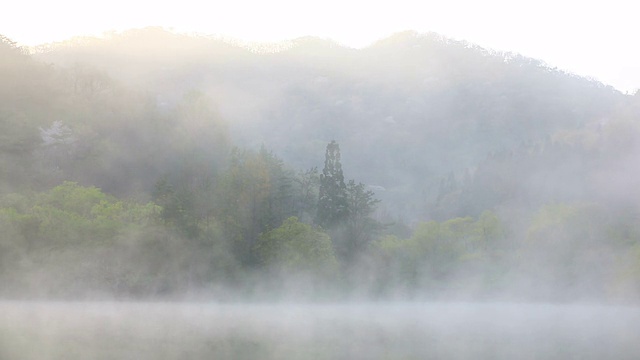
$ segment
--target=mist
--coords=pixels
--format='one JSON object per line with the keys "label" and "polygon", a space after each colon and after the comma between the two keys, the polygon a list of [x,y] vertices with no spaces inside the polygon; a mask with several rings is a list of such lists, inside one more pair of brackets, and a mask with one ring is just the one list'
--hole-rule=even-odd
{"label": "mist", "polygon": [[637,309],[590,306],[444,303],[416,304],[339,304],[315,305],[293,304],[259,305],[136,303],[49,303],[1,304],[0,355],[10,358],[33,359],[51,358],[82,359],[88,357],[99,359],[128,358],[146,359],[199,358],[213,356],[217,358],[244,359],[314,358],[319,359],[351,358],[384,359],[396,357],[408,359],[427,359],[444,357],[455,359],[499,359],[526,358],[565,359],[569,358],[592,359],[610,358],[633,359],[639,350],[637,339],[639,314]]}
{"label": "mist", "polygon": [[97,38],[78,38],[28,49],[0,36],[0,357],[12,358],[308,358],[632,358],[637,352],[637,304],[640,297],[640,125],[640,94],[625,94],[596,81],[550,67],[541,60],[490,50],[433,33],[399,32],[361,49],[348,48],[330,40],[306,37],[275,44],[240,44],[211,37],[181,35],[160,28],[144,28]]}

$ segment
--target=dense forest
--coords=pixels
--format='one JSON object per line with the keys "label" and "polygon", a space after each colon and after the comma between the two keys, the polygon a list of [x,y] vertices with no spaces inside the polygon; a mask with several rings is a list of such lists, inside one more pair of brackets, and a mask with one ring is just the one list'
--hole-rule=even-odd
{"label": "dense forest", "polygon": [[247,299],[426,298],[638,301],[640,290],[640,92],[628,96],[600,83],[551,68],[541,61],[509,53],[499,53],[434,34],[400,33],[361,49],[350,49],[326,40],[308,37],[273,45],[236,44],[209,37],[181,35],[149,27],[97,38],[79,38],[26,50],[0,35],[0,296],[11,298],[178,298]]}

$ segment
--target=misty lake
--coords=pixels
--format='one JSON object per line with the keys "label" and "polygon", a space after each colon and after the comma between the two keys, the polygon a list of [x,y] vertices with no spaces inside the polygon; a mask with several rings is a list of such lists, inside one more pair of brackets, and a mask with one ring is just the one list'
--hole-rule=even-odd
{"label": "misty lake", "polygon": [[1,302],[0,307],[0,359],[7,359],[579,359],[637,359],[640,354],[640,309],[631,307],[612,307],[588,305],[469,303],[265,304],[147,303],[101,302]]}

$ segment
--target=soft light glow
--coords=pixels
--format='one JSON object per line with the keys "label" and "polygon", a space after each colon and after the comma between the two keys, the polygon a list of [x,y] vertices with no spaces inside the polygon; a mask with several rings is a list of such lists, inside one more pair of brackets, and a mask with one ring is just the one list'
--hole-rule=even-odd
{"label": "soft light glow", "polygon": [[512,51],[543,60],[549,64],[585,76],[589,76],[614,86],[622,91],[631,92],[640,87],[640,52],[635,45],[634,4],[626,0],[613,0],[606,2],[591,2],[543,0],[525,2],[501,0],[474,1],[468,0],[430,1],[397,0],[386,2],[326,0],[322,2],[283,0],[262,1],[246,0],[211,2],[188,0],[172,2],[114,0],[102,3],[76,0],[43,1],[37,0],[12,1],[0,14],[0,33],[23,45],[31,45],[64,40],[76,35],[99,35],[106,31],[151,26],[161,26],[183,32],[193,32],[225,36],[248,41],[278,41],[308,35],[330,38],[351,47],[362,47],[398,31],[413,30],[420,32],[434,31],[453,38],[467,40],[482,46],[504,51]]}

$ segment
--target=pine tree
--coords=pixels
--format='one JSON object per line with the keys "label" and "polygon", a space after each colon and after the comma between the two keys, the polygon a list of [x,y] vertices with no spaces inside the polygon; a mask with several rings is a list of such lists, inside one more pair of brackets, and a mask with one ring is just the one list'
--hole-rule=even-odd
{"label": "pine tree", "polygon": [[317,224],[328,229],[341,224],[346,220],[348,213],[348,206],[346,186],[344,180],[340,158],[340,149],[338,144],[334,139],[327,146],[326,151],[324,168],[320,177],[319,197],[317,215]]}

